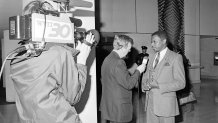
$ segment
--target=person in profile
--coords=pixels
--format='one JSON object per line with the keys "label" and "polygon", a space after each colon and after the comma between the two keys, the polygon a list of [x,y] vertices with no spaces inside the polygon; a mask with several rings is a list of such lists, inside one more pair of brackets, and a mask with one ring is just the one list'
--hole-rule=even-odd
{"label": "person in profile", "polygon": [[148,64],[147,70],[144,75],[143,73],[142,84],[142,92],[146,92],[145,106],[146,116],[146,122],[149,123],[175,123],[175,116],[180,115],[176,92],[186,87],[185,73],[182,55],[179,54],[174,52],[168,48],[168,43],[169,43],[167,35],[168,34],[164,31],[155,31],[151,36],[151,46],[152,48],[155,52],[155,54],[150,57],[150,61]]}
{"label": "person in profile", "polygon": [[136,58],[136,64],[138,65],[142,64],[143,58],[145,57],[149,57],[149,54],[147,52],[147,47],[145,46],[141,46],[142,52],[143,53],[138,54]]}
{"label": "person in profile", "polygon": [[143,73],[146,67],[146,63],[145,62],[138,66],[135,70],[133,74],[131,75],[128,70],[126,64],[124,60],[125,56],[129,53],[132,47],[133,43],[133,39],[126,35],[115,35],[113,43],[113,49],[111,53],[105,58],[101,67],[101,76],[102,90],[102,94],[100,106],[101,116],[101,123],[127,123],[131,121],[132,119],[133,112],[132,97],[132,90],[133,88],[138,86],[138,81],[140,77],[141,73]]}

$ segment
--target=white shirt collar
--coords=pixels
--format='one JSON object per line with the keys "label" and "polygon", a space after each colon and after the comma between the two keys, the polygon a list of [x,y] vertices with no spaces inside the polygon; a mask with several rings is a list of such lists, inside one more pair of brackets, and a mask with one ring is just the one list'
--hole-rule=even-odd
{"label": "white shirt collar", "polygon": [[[161,51],[160,50],[160,55],[159,62],[158,62],[159,64],[161,60],[162,60],[166,53],[168,49],[168,47],[166,47],[166,48]],[[155,60],[157,56],[157,52],[155,58]]]}
{"label": "white shirt collar", "polygon": [[160,52],[160,58],[159,62],[162,60],[166,53],[168,48],[167,47],[161,51]]}

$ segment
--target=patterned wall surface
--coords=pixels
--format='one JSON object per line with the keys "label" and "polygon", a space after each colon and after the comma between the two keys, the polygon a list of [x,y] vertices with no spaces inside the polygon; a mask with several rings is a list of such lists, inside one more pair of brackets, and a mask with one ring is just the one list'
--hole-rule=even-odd
{"label": "patterned wall surface", "polygon": [[183,55],[185,50],[184,47],[184,0],[158,0],[158,13],[159,19],[158,17],[159,30],[164,30],[167,32],[169,40],[171,43],[173,47],[176,52],[180,51]]}

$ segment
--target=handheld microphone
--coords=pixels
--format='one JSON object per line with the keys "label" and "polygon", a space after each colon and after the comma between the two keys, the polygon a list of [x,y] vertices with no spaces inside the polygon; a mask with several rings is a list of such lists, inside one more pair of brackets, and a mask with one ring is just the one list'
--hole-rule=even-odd
{"label": "handheld microphone", "polygon": [[144,57],[142,63],[143,64],[147,64],[148,60],[148,58],[146,57]]}

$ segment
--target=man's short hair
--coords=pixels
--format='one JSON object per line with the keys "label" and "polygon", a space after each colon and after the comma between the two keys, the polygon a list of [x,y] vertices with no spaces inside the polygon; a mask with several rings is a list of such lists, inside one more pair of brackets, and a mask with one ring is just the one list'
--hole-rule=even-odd
{"label": "man's short hair", "polygon": [[166,31],[158,31],[154,32],[151,36],[155,36],[154,35],[158,36],[161,40],[165,40],[166,38],[166,42],[168,45],[168,37]]}
{"label": "man's short hair", "polygon": [[133,39],[130,37],[126,35],[115,35],[113,43],[113,48],[116,50],[118,50],[122,48],[123,47],[127,47],[129,42],[132,46],[133,44]]}

